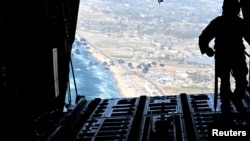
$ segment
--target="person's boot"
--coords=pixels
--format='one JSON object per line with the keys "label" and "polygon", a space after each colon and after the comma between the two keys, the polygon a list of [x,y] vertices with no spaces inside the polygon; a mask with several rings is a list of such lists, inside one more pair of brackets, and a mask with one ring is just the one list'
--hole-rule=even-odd
{"label": "person's boot", "polygon": [[221,109],[221,118],[225,121],[229,121],[230,120],[232,115],[231,116],[232,112],[231,114],[231,108],[230,104],[223,102],[225,103],[222,103],[220,107]]}
{"label": "person's boot", "polygon": [[237,97],[236,95],[232,95],[231,98],[231,100],[236,109],[242,117],[247,117],[248,115],[246,108],[245,108],[241,98]]}
{"label": "person's boot", "polygon": [[221,118],[224,120],[230,120],[232,115],[231,111],[232,107],[231,108],[230,96],[232,93],[230,90],[228,91],[223,91],[220,93],[221,99],[221,107],[220,105],[221,113]]}

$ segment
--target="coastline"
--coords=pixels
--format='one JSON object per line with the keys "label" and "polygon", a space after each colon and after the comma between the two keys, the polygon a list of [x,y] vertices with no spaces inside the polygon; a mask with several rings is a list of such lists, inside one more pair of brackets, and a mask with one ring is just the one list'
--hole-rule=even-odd
{"label": "coastline", "polygon": [[[130,46],[130,44],[127,44],[126,41],[122,40],[117,41],[107,37],[100,40],[97,38],[95,34],[89,34],[79,30],[78,35],[81,39],[85,34],[83,42],[85,42],[84,48],[88,49],[92,56],[97,59],[101,63],[109,70],[113,78],[116,83],[116,87],[119,92],[121,97],[138,97],[143,95],[148,96],[155,96],[174,95],[182,93],[190,93],[188,94],[211,92],[210,88],[205,91],[204,92],[204,87],[195,87],[197,86],[193,84],[191,79],[186,79],[186,71],[192,74],[198,71],[205,72],[210,72],[214,70],[209,67],[201,68],[202,67],[191,68],[187,65],[184,73],[182,64],[177,66],[170,64],[164,67],[152,67],[149,73],[143,74],[140,69],[136,69],[130,68],[128,62],[137,58],[131,58],[132,56],[128,53],[131,51],[129,47],[122,47],[125,46]],[[177,80],[173,82],[168,82],[162,83],[158,80],[160,76],[177,76],[185,80]],[[131,44],[131,48],[139,44],[136,42],[133,44]],[[204,86],[205,84],[210,87],[211,85],[203,81]],[[121,47],[116,47],[121,44]],[[123,59],[125,63],[121,62]],[[91,39],[89,41],[85,39]],[[144,62],[148,62],[145,59]],[[174,80],[176,78],[171,78]]]}
{"label": "coastline", "polygon": [[[145,77],[139,72],[134,71],[127,67],[128,64],[124,63],[120,63],[117,58],[113,58],[108,54],[105,52],[111,52],[112,48],[99,48],[94,45],[86,40],[84,41],[88,44],[82,47],[85,48],[86,46],[91,55],[92,56],[98,60],[105,67],[109,70],[116,84],[115,84],[120,96],[124,98],[139,97],[143,95],[148,96],[155,96],[172,95],[176,95],[173,90],[168,89],[166,90],[160,85],[155,84],[155,80],[150,80],[146,77]],[[82,38],[81,32],[76,35],[81,38]],[[161,71],[157,67],[155,71]],[[171,72],[174,69],[170,69]]]}
{"label": "coastline", "polygon": [[[132,81],[137,81],[133,83],[135,83],[138,82],[140,78],[135,78],[138,76],[132,75],[119,64],[120,63],[115,62],[114,65],[109,65],[109,62],[113,59],[111,58],[110,58],[98,49],[92,46],[90,50],[92,56],[94,57],[102,63],[107,62],[108,64],[108,68],[112,75],[116,83],[116,85],[120,94],[123,98],[126,98],[137,97],[141,95],[137,92],[139,91],[135,84],[134,86]],[[134,78],[131,78],[132,77]]]}

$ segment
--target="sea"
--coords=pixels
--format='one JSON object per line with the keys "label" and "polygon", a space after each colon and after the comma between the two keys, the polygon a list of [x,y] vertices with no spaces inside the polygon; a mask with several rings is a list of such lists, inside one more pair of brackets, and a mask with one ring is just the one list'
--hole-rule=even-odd
{"label": "sea", "polygon": [[106,99],[113,98],[121,98],[121,95],[117,86],[116,80],[114,78],[112,74],[109,70],[104,67],[103,62],[101,62],[91,55],[90,51],[79,41],[75,41],[72,46],[71,58],[72,60],[72,67],[70,64],[70,72],[69,76],[70,82],[70,88],[68,89],[68,93],[66,97],[66,102],[67,104],[70,99],[72,105],[73,104],[77,95],[86,96],[84,97],[88,100],[92,100],[96,98]]}

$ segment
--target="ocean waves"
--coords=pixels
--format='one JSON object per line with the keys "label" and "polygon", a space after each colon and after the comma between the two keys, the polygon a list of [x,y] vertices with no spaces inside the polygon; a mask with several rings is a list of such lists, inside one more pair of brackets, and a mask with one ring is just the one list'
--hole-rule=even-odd
{"label": "ocean waves", "polygon": [[[116,82],[113,77],[111,72],[104,67],[101,62],[100,62],[89,53],[87,49],[86,49],[81,45],[73,44],[72,53],[73,72],[72,71],[72,68],[70,71],[70,76],[69,74],[70,82],[70,92],[73,100],[74,98],[75,100],[76,93],[76,89],[79,95],[84,95],[88,100],[92,100],[96,98],[100,98],[104,99],[111,98],[120,98],[121,96],[118,89],[116,85]],[[74,84],[74,78],[76,83],[76,87]],[[73,73],[74,73],[75,78],[73,77]]]}

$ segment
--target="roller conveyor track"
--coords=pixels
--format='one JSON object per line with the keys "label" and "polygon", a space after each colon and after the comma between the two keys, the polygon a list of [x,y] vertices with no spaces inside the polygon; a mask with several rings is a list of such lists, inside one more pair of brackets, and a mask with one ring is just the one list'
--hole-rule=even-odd
{"label": "roller conveyor track", "polygon": [[[75,124],[81,124],[72,139],[72,140],[77,141],[157,141],[162,141],[168,139],[168,141],[208,141],[210,138],[212,128],[222,128],[226,126],[233,129],[242,129],[248,131],[249,129],[249,124],[247,124],[246,119],[242,119],[237,112],[234,112],[234,108],[232,105],[232,112],[233,110],[232,118],[229,123],[223,124],[224,120],[221,120],[221,115],[220,108],[218,105],[216,110],[214,109],[213,100],[213,94],[187,94],[183,93],[183,94],[172,96],[159,96],[151,97],[143,96],[135,98],[125,98],[103,99],[96,99],[90,102],[90,107],[86,106],[86,108],[79,108],[80,117],[78,115]],[[249,103],[245,102],[245,106],[249,108]],[[81,123],[81,121],[84,116],[85,121]],[[220,98],[217,103],[220,105]],[[65,126],[63,129],[68,129]]]}

